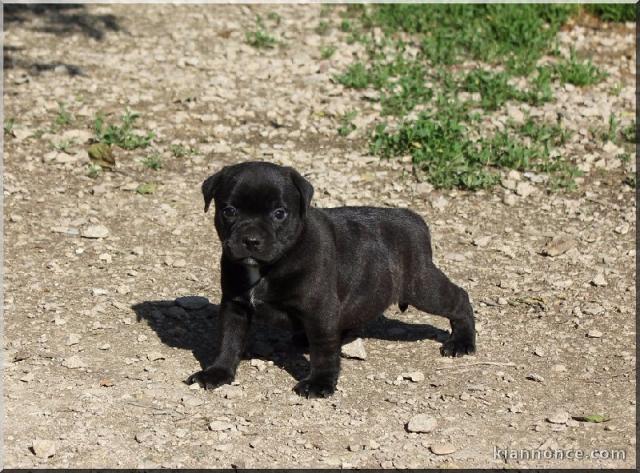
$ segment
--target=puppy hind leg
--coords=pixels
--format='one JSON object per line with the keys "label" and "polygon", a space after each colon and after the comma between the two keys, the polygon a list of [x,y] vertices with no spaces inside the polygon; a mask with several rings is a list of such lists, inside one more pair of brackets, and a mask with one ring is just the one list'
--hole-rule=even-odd
{"label": "puppy hind leg", "polygon": [[452,332],[441,348],[441,355],[446,356],[460,356],[475,352],[475,324],[473,312],[467,292],[450,281],[444,273],[430,262],[420,274],[416,275],[408,303],[422,311],[448,318],[451,324]]}

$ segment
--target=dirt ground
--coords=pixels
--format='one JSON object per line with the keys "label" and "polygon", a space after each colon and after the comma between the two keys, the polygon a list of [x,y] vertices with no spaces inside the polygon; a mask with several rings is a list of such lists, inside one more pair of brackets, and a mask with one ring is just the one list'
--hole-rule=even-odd
{"label": "dirt ground", "polygon": [[[587,172],[575,191],[547,193],[533,176],[510,173],[494,191],[439,191],[417,183],[408,161],[387,161],[368,155],[363,129],[376,118],[376,104],[331,81],[361,47],[344,43],[341,31],[326,38],[315,33],[321,6],[198,6],[88,5],[35,16],[26,10],[4,16],[4,115],[16,121],[4,144],[4,467],[442,467],[636,467],[635,189],[621,183],[635,163],[619,163],[614,146],[589,139],[588,127],[605,123],[612,109],[627,123],[635,116],[634,25],[595,29],[576,25],[561,33],[561,43],[591,50],[596,63],[611,73],[604,83],[585,89],[557,86],[555,102],[530,112],[553,117],[560,111],[575,134],[563,152],[574,153]],[[436,263],[470,294],[477,316],[478,354],[453,360],[440,357],[439,348],[449,328],[446,320],[410,309],[402,315],[395,307],[362,332],[367,360],[343,359],[338,392],[329,399],[305,400],[291,390],[308,369],[307,356],[293,350],[286,332],[258,326],[233,385],[211,392],[189,387],[183,381],[210,359],[213,325],[219,296],[219,246],[209,214],[204,214],[200,183],[223,165],[256,158],[294,166],[315,185],[315,206],[360,204],[409,207],[420,213],[432,227]],[[117,171],[87,177],[87,148],[95,113],[102,112],[114,123],[128,106],[140,114],[139,128],[156,132],[153,147],[165,166],[156,172],[139,163],[151,150],[116,150]],[[245,44],[245,33],[254,27],[256,11],[265,16],[272,10],[282,18],[273,31],[284,46],[262,51]],[[597,452],[606,459],[505,459],[495,448]],[[360,109],[358,131],[346,138],[336,134],[340,115],[352,108]],[[421,413],[436,425],[427,433],[408,432],[407,423]],[[175,304],[176,297],[202,295],[211,302],[194,310]],[[541,254],[549,238],[562,235],[565,252],[555,257]],[[61,101],[73,117],[70,123],[54,127]],[[576,421],[574,417],[606,413],[607,423]],[[322,44],[337,44],[335,56],[321,60]],[[195,149],[197,153],[174,157],[171,144]],[[139,183],[156,183],[152,194],[135,193]],[[102,237],[86,238],[97,225],[107,227]]]}

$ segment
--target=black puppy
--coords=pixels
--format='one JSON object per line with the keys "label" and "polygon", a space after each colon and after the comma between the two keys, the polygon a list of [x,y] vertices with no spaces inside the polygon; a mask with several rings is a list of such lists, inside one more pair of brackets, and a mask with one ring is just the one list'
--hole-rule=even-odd
{"label": "black puppy", "polygon": [[313,191],[312,185],[292,168],[261,162],[247,162],[224,168],[204,181],[202,188],[206,213],[213,199],[215,203],[215,227],[222,243],[221,274],[222,296],[216,334],[219,338],[218,351],[212,365],[188,378],[188,384],[197,382],[206,388],[213,388],[233,381],[245,344],[252,316],[279,317],[289,320],[295,330],[303,331],[309,344],[311,371],[308,377],[295,386],[296,393],[307,396],[325,396],[334,392],[339,374],[342,333],[380,316],[392,303],[398,303],[401,311],[411,305],[423,311],[446,317],[450,320],[452,332],[440,350],[444,356],[461,356],[475,351],[475,332],[473,311],[466,292],[454,284],[433,264],[429,230],[420,216],[408,210],[365,207],[347,207],[324,209],[310,207]]}

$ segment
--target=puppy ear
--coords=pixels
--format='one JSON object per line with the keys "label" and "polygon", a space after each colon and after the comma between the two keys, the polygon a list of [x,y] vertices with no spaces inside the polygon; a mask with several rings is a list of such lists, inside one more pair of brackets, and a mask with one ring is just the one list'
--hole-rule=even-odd
{"label": "puppy ear", "polygon": [[208,211],[216,189],[219,185],[221,181],[222,176],[226,168],[224,168],[215,174],[208,177],[203,183],[201,187],[204,199],[204,212],[206,213]]}
{"label": "puppy ear", "polygon": [[303,217],[306,213],[306,211],[309,207],[312,198],[314,193],[314,189],[311,183],[302,176],[293,168],[289,168],[292,181],[298,190],[301,196],[301,213]]}

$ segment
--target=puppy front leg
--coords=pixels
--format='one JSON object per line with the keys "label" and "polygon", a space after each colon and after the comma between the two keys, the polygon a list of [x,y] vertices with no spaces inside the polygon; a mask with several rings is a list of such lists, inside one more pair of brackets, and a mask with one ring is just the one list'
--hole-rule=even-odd
{"label": "puppy front leg", "polygon": [[325,328],[314,327],[312,330],[307,329],[307,336],[309,343],[309,349],[311,369],[309,376],[297,384],[294,389],[296,393],[307,398],[322,397],[326,397],[334,393],[339,375],[340,369],[340,354],[341,338],[339,330],[329,330]]}
{"label": "puppy front leg", "polygon": [[229,301],[222,301],[217,327],[218,347],[214,362],[208,367],[201,371],[195,373],[188,378],[187,383],[191,384],[196,382],[206,389],[214,389],[221,385],[231,383],[234,379],[236,371],[246,344],[248,330],[250,325],[251,315],[250,310],[237,302]]}

